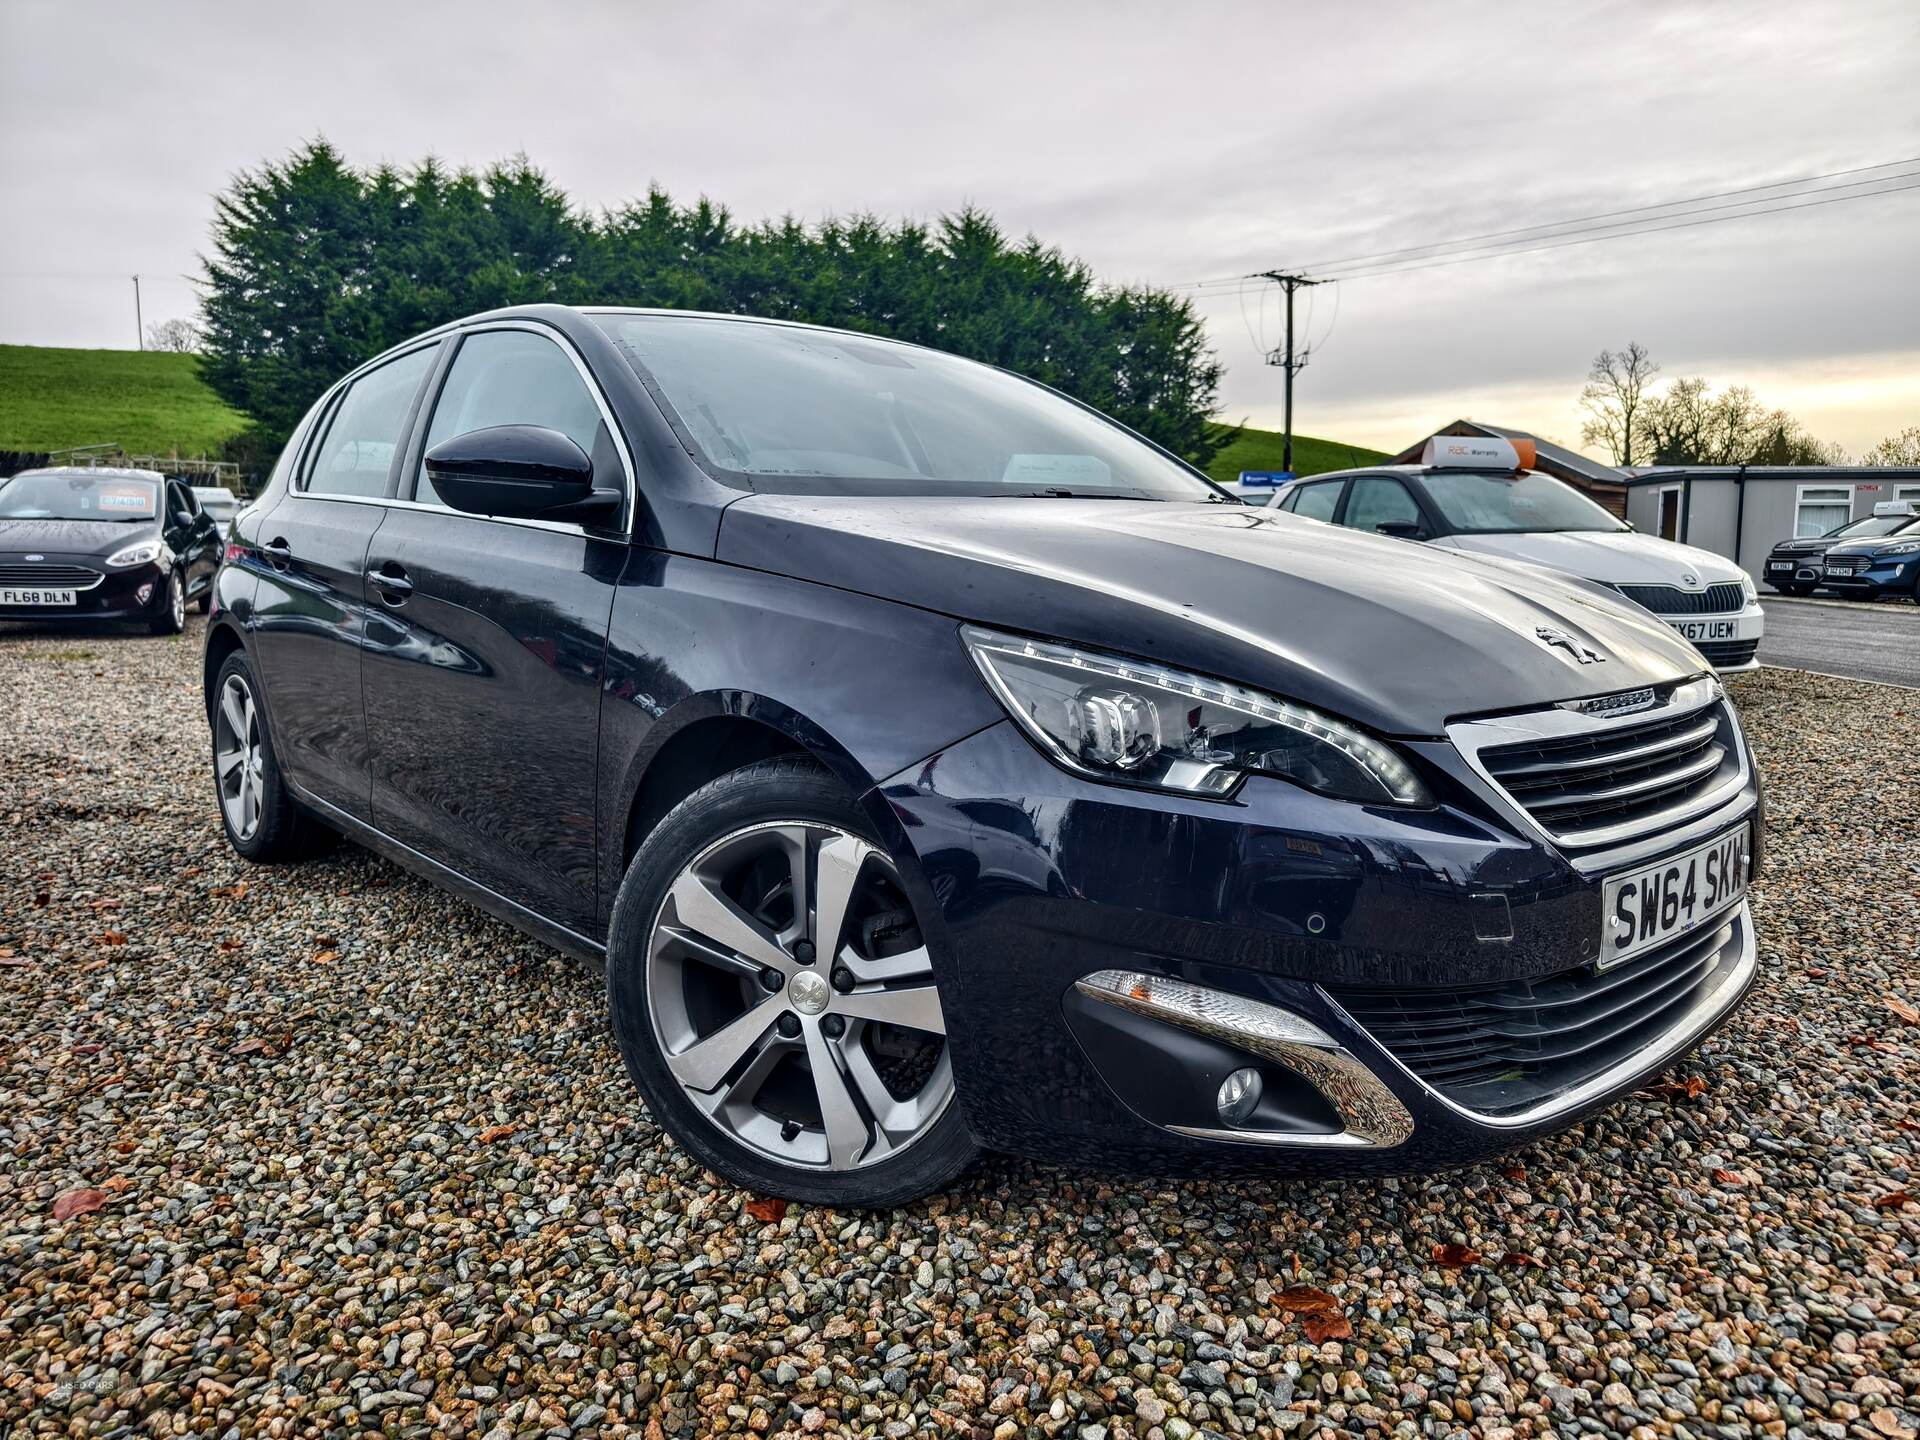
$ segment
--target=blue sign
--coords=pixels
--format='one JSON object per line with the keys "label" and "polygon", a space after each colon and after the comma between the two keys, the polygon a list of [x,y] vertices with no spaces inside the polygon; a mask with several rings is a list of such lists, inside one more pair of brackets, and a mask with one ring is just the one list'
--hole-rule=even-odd
{"label": "blue sign", "polygon": [[1251,486],[1262,487],[1276,487],[1284,485],[1295,479],[1294,471],[1272,471],[1242,470],[1238,477],[1240,483]]}

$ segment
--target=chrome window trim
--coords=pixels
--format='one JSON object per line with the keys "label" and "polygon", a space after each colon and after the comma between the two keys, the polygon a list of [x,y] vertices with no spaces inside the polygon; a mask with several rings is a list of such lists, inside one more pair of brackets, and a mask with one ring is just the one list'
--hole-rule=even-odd
{"label": "chrome window trim", "polygon": [[1555,835],[1509,794],[1481,760],[1481,752],[1489,748],[1587,736],[1644,724],[1651,720],[1671,719],[1725,704],[1723,689],[1714,677],[1702,675],[1679,684],[1664,705],[1612,717],[1588,715],[1557,706],[1518,714],[1454,722],[1445,727],[1449,741],[1489,792],[1507,821],[1559,852],[1594,850],[1645,838],[1675,824],[1685,824],[1713,813],[1745,790],[1752,780],[1746,746],[1735,721],[1735,774],[1713,790],[1656,813],[1630,821]]}
{"label": "chrome window trim", "polygon": [[1525,1128],[1550,1121],[1605,1097],[1608,1093],[1639,1078],[1655,1074],[1705,1036],[1744,994],[1758,971],[1757,945],[1749,900],[1741,900],[1731,922],[1734,932],[1728,943],[1739,948],[1733,963],[1707,993],[1697,997],[1654,1044],[1544,1102],[1511,1114],[1494,1115],[1459,1104],[1414,1073],[1349,1014],[1332,995],[1322,990],[1322,998],[1351,1030],[1366,1036],[1380,1054],[1421,1092],[1475,1125],[1506,1130]]}
{"label": "chrome window trim", "polygon": [[[598,380],[571,342],[554,327],[533,320],[490,321],[473,328],[437,333],[421,345],[381,356],[337,382],[335,393],[321,401],[327,409],[324,424],[314,427],[306,453],[301,456],[297,473],[289,478],[288,494],[306,499],[423,511],[465,519],[602,539],[615,538],[631,542],[638,519],[638,484],[631,450]],[[576,522],[548,521],[527,518],[482,516],[441,504],[384,496],[363,496],[310,491],[307,487],[309,462],[315,459],[334,418],[338,397],[362,376],[380,365],[452,338],[461,342],[469,335],[499,330],[522,330],[544,336],[558,345],[584,380],[617,449],[623,468],[626,517],[624,529],[591,529]],[[440,376],[440,386],[424,400],[416,424],[430,424],[447,376]],[[402,487],[412,485],[415,477],[401,476]],[[452,361],[459,359],[457,346]]]}
{"label": "chrome window trim", "polygon": [[[385,497],[344,496],[310,490],[311,471],[337,419],[343,398],[360,379],[387,365],[400,362],[423,350],[439,347],[446,339],[446,335],[437,333],[418,344],[408,344],[377,356],[340,379],[322,399],[318,408],[320,413],[307,438],[309,442],[288,482],[288,494],[318,499],[374,499]],[[420,400],[419,388],[432,378],[432,365],[416,386],[414,401]],[[409,428],[403,420],[402,438],[409,438]],[[393,480],[390,463],[389,484]]]}
{"label": "chrome window trim", "polygon": [[[522,331],[548,338],[566,355],[584,382],[616,447],[622,466],[626,516],[623,530],[592,530],[575,522],[521,520],[473,515],[443,504],[411,500],[391,502],[411,508],[474,519],[488,520],[604,538],[615,533],[631,541],[638,516],[637,473],[628,443],[597,377],[568,338],[552,326],[537,321],[510,319],[482,323],[456,332],[457,344],[435,391],[423,405],[419,420],[422,445],[420,463],[424,467],[424,442],[433,417],[466,340],[472,336],[499,331]],[[418,474],[401,477],[401,487],[417,489]]]}

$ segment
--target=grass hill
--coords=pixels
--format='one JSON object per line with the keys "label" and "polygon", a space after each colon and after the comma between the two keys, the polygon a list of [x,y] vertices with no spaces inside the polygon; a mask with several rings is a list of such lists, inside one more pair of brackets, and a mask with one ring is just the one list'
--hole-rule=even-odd
{"label": "grass hill", "polygon": [[[1280,432],[1243,428],[1234,439],[1218,452],[1206,468],[1215,482],[1229,482],[1237,479],[1241,470],[1280,470],[1285,439]],[[1294,467],[1296,474],[1303,475],[1376,463],[1385,458],[1384,452],[1308,436],[1294,435]]]}
{"label": "grass hill", "polygon": [[246,422],[222,402],[197,378],[194,356],[167,353],[0,345],[0,450],[43,451],[114,442],[132,455],[211,455]]}

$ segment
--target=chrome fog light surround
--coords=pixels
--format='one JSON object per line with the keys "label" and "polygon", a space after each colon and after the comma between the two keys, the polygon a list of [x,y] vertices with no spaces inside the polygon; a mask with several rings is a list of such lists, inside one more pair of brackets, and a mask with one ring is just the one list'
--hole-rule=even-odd
{"label": "chrome fog light surround", "polygon": [[1254,1054],[1299,1075],[1325,1098],[1345,1128],[1334,1134],[1295,1133],[1173,1125],[1169,1129],[1192,1137],[1284,1146],[1363,1148],[1389,1148],[1407,1141],[1415,1127],[1409,1111],[1372,1071],[1328,1033],[1301,1016],[1273,1004],[1163,976],[1134,971],[1102,970],[1082,977],[1074,983],[1081,994],[1149,1018],[1177,1026]]}

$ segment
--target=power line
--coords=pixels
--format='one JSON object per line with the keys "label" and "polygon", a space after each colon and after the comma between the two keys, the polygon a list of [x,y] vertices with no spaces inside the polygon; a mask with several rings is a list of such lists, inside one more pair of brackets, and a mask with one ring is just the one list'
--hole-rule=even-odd
{"label": "power line", "polygon": [[[1861,198],[1889,191],[1869,191],[1857,196],[1840,195],[1840,192],[1920,177],[1920,169],[1812,190],[1793,195],[1701,206],[1668,215],[1570,228],[1571,222],[1564,222],[1558,233],[1539,237],[1550,241],[1593,233],[1598,238],[1609,238],[1605,232],[1620,231],[1621,237],[1675,227],[1657,223],[1738,210],[1739,214],[1721,214],[1718,218],[1731,219],[1770,213],[1775,209],[1808,208],[1776,202],[1830,195],[1840,198]],[[1490,245],[1471,245],[1463,241],[1411,249],[1403,253],[1409,261],[1440,258],[1457,254],[1471,253],[1489,256],[1506,253],[1527,253],[1528,247],[1514,240]],[[1313,267],[1316,273],[1337,272],[1369,272],[1396,267],[1401,261],[1370,262],[1357,260]],[[1540,231],[1554,227],[1530,227]]]}
{"label": "power line", "polygon": [[[1836,187],[1781,199],[1801,202],[1776,204],[1760,209],[1744,209],[1736,213],[1665,217],[1668,223],[1637,222],[1632,229],[1601,227],[1601,233],[1572,232],[1539,244],[1490,248],[1464,254],[1453,254],[1366,267],[1327,277],[1331,281],[1363,279],[1590,244],[1686,228],[1766,216],[1900,193],[1920,187],[1920,171],[1904,175],[1880,177],[1875,183],[1888,188],[1845,194],[1829,193],[1846,187]],[[1912,182],[1903,184],[1890,183],[1903,180]]]}
{"label": "power line", "polygon": [[[1683,217],[1679,215],[1651,216],[1652,211],[1673,211],[1732,196],[1813,184],[1819,181],[1920,163],[1920,156],[1903,159],[1701,195],[1643,206],[1639,206],[1450,240],[1328,261],[1298,269],[1321,270],[1360,265],[1364,262],[1477,245],[1484,241],[1550,230],[1582,234],[1568,227],[1621,228],[1592,225],[1596,222],[1627,214],[1648,214],[1650,227],[1653,219],[1669,220]],[[1906,176],[1880,176],[1875,179],[1852,182],[1846,186],[1831,186],[1819,191],[1804,191],[1797,195],[1768,196],[1733,207],[1709,207],[1739,209],[1740,213],[1725,217],[1734,218],[1775,213],[1768,209],[1752,209],[1748,207],[1900,179]],[[1202,291],[1261,277],[1242,275],[1168,285],[1165,289]],[[1784,206],[1779,208],[1809,208],[1804,206]],[[1884,191],[1872,191],[1867,194],[1892,193]],[[1684,214],[1705,213],[1688,210]],[[1842,198],[1866,198],[1862,195]],[[1511,253],[1528,253],[1517,249]]]}
{"label": "power line", "polygon": [[[1512,236],[1518,236],[1617,218],[1702,204],[1709,201],[1802,185],[1858,174],[1920,163],[1920,156],[1906,159],[1859,167],[1762,185],[1747,186],[1683,199],[1632,207],[1465,237],[1452,241],[1405,247],[1400,249],[1310,263],[1296,268],[1308,271],[1318,271],[1440,248],[1449,248]],[[1850,182],[1856,186],[1876,183],[1871,180]],[[1786,199],[1790,196],[1773,196],[1768,199]],[[1740,202],[1755,205],[1761,201]]]}
{"label": "power line", "polygon": [[1920,177],[1912,182],[1882,190],[1810,200],[1800,204],[1785,204],[1762,210],[1681,220],[1669,224],[1651,225],[1631,231],[1596,234],[1518,248],[1509,248],[1440,258],[1400,265],[1392,265],[1335,276],[1336,280],[1372,278],[1514,255],[1528,254],[1650,234],[1814,208],[1920,188]]}

